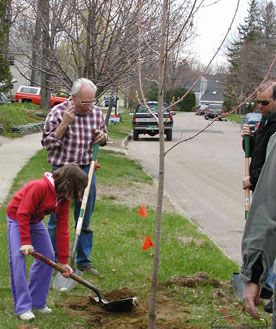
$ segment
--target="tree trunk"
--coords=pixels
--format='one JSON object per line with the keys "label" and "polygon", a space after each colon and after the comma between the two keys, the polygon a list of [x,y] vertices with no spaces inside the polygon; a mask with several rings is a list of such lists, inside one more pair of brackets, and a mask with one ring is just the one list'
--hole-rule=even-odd
{"label": "tree trunk", "polygon": [[158,111],[159,129],[159,168],[158,191],[158,195],[156,215],[155,247],[154,257],[153,264],[153,270],[151,288],[151,294],[149,306],[149,318],[148,329],[156,329],[156,301],[157,293],[158,277],[158,273],[160,254],[160,246],[162,223],[162,206],[163,202],[164,182],[164,134],[163,111],[163,100],[164,84],[166,63],[166,59],[167,27],[168,0],[163,0],[162,19],[162,27],[160,45],[159,73],[159,82],[158,97],[159,107]]}
{"label": "tree trunk", "polygon": [[41,60],[41,58],[39,54],[41,51],[39,48],[40,43],[41,45],[42,35],[42,21],[40,12],[42,8],[43,4],[43,0],[38,0],[36,10],[37,14],[36,15],[35,32],[34,30],[32,53],[31,68],[32,66],[30,79],[31,81],[31,85],[40,85],[40,73],[38,69],[37,68],[39,64],[39,60]]}
{"label": "tree trunk", "polygon": [[49,64],[48,60],[49,60],[51,55],[50,52],[50,46],[49,23],[49,18],[50,9],[49,0],[41,0],[41,1],[43,5],[43,10],[41,7],[42,19],[43,23],[42,30],[42,37],[44,41],[42,44],[42,64],[46,69],[42,72],[41,81],[41,107],[44,109],[50,109],[50,101],[51,91],[50,87],[51,85],[50,80],[50,76],[48,73],[47,67]]}

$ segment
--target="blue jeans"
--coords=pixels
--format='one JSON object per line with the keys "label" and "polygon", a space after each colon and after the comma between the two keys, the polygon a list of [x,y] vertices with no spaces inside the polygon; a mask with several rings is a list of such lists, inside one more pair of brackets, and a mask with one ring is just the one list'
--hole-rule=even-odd
{"label": "blue jeans", "polygon": [[[92,178],[90,190],[83,221],[82,228],[78,243],[76,261],[78,269],[83,269],[91,265],[91,261],[90,256],[92,251],[93,245],[93,232],[90,228],[90,220],[93,213],[95,204],[96,196],[96,174],[95,171]],[[53,213],[49,216],[48,229],[55,252],[56,254],[56,215]],[[74,211],[75,227],[76,227],[80,211],[81,205],[81,201],[74,199]],[[90,165],[82,166],[81,167],[84,172],[88,174]],[[52,171],[54,171],[59,167],[54,165],[52,167]]]}
{"label": "blue jeans", "polygon": [[274,271],[275,261],[271,267],[270,267],[268,275],[266,282],[266,285],[269,290],[273,291],[274,288],[274,284],[276,276],[274,273]]}

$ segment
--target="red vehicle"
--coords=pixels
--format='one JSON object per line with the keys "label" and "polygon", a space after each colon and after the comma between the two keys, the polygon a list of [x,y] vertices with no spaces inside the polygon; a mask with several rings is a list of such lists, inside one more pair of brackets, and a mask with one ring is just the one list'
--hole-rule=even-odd
{"label": "red vehicle", "polygon": [[[39,105],[41,104],[41,97],[40,93],[41,89],[40,87],[26,86],[20,86],[18,90],[15,95],[15,100],[18,102],[27,102]],[[52,107],[65,101],[68,99],[64,97],[60,97],[51,95],[50,100],[50,106]]]}

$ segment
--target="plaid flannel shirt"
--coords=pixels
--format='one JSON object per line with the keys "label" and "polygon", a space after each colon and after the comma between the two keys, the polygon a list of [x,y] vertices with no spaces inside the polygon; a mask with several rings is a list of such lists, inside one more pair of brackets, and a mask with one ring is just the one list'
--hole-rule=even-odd
{"label": "plaid flannel shirt", "polygon": [[93,148],[93,145],[95,137],[94,132],[96,128],[107,133],[107,130],[101,109],[99,107],[92,105],[86,115],[81,115],[76,112],[75,120],[68,128],[62,139],[57,139],[56,134],[56,130],[62,120],[63,115],[70,103],[70,99],[54,107],[49,113],[46,118],[43,130],[43,134],[41,143],[48,152],[48,162],[52,165],[62,165],[73,162],[82,165],[90,165]]}

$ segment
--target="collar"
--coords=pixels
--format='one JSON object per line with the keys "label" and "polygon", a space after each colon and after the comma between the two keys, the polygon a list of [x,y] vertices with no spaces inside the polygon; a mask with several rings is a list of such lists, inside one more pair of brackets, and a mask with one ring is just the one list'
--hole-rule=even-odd
{"label": "collar", "polygon": [[52,173],[48,172],[45,172],[44,175],[51,184],[54,188],[55,187],[54,182],[54,180],[52,176]]}

